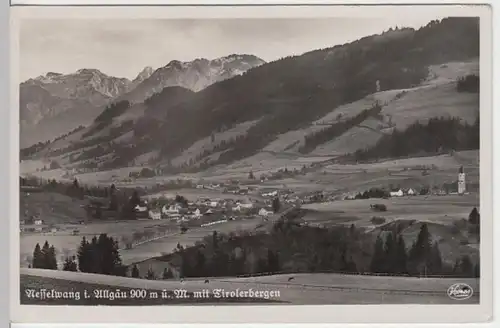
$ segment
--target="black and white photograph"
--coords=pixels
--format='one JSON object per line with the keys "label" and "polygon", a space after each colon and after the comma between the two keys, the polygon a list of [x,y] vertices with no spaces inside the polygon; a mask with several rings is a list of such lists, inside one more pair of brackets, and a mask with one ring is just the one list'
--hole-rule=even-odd
{"label": "black and white photograph", "polygon": [[386,304],[451,305],[480,304],[481,240],[483,222],[492,220],[480,207],[480,143],[480,112],[492,110],[481,103],[480,17],[429,10],[414,16],[391,14],[320,17],[262,18],[201,18],[122,17],[48,18],[31,16],[17,19],[18,56],[17,60],[19,121],[19,218],[15,218],[19,237],[19,301],[21,305],[124,306],[212,305],[345,305]]}

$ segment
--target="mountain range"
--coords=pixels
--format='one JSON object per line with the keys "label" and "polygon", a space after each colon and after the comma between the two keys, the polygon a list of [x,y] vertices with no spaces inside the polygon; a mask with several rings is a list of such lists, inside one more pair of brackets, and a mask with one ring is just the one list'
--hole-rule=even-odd
{"label": "mountain range", "polygon": [[[433,21],[418,30],[407,28],[391,30],[346,44],[312,51],[298,56],[292,56],[268,63],[249,55],[233,55],[212,61],[198,60],[187,63],[175,61],[153,72],[146,70],[142,82],[134,84],[117,79],[96,88],[87,83],[67,91],[29,92],[32,107],[50,107],[55,102],[68,111],[66,95],[81,94],[82,90],[89,90],[89,96],[75,101],[107,105],[96,120],[87,126],[53,142],[41,144],[24,151],[25,158],[52,158],[67,168],[108,169],[139,165],[165,168],[174,172],[196,171],[258,157],[262,152],[283,156],[306,156],[343,155],[371,147],[394,131],[403,130],[417,121],[428,120],[436,116],[460,116],[471,125],[476,121],[479,108],[478,88],[468,88],[466,93],[457,88],[458,79],[479,73],[479,18],[447,18],[440,21]],[[39,98],[44,105],[36,105]],[[38,84],[31,82],[24,87]]]}
{"label": "mountain range", "polygon": [[126,99],[134,103],[143,101],[150,96],[168,86],[180,86],[195,91],[199,91],[212,84],[241,74],[251,68],[261,65],[264,61],[254,56],[246,55],[232,55],[212,60],[198,59],[191,62],[172,61],[165,66],[155,70],[149,66],[145,68],[132,80],[109,76],[96,69],[82,69],[70,74],[65,74],[50,72],[45,75],[30,79],[20,84],[20,106],[21,146],[25,147],[42,140],[51,140],[82,125],[87,125],[102,112],[105,106],[112,102]]}

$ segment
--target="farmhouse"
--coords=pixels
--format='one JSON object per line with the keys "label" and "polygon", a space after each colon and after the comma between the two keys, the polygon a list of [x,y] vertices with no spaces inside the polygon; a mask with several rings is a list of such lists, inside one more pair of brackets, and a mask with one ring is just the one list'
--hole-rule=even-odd
{"label": "farmhouse", "polygon": [[199,208],[198,208],[191,214],[196,218],[200,218],[202,216],[201,212]]}
{"label": "farmhouse", "polygon": [[181,207],[179,204],[175,204],[168,207],[165,204],[162,209],[162,213],[166,215],[175,214],[176,214],[180,213]]}
{"label": "farmhouse", "polygon": [[149,218],[153,220],[160,220],[161,218],[161,214],[160,212],[152,211],[150,210],[148,214],[149,214]]}
{"label": "farmhouse", "polygon": [[137,212],[147,212],[148,208],[145,206],[136,205],[134,209]]}
{"label": "farmhouse", "polygon": [[261,208],[258,213],[260,217],[261,216],[266,217],[273,214],[273,212],[265,208]]}
{"label": "farmhouse", "polygon": [[278,195],[278,191],[274,190],[276,191],[268,192],[269,193],[264,193],[263,192],[262,197],[274,197]]}
{"label": "farmhouse", "polygon": [[392,191],[390,192],[390,196],[393,197],[400,197],[404,196],[404,194],[402,190],[403,189],[397,189],[399,190]]}
{"label": "farmhouse", "polygon": [[237,202],[237,205],[244,209],[249,209],[253,208],[254,205],[251,203],[245,203]]}

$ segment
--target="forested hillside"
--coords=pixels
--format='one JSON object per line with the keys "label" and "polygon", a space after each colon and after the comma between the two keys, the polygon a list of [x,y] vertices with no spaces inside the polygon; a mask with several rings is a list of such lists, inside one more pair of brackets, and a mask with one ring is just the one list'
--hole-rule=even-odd
{"label": "forested hillside", "polygon": [[[71,151],[83,146],[95,146],[105,138],[106,144],[99,145],[99,149],[90,149],[94,158],[109,154],[98,166],[109,168],[127,166],[139,155],[158,150],[154,165],[170,166],[171,160],[187,149],[197,141],[245,122],[259,121],[248,129],[245,135],[214,146],[212,151],[218,153],[217,157],[208,164],[204,162],[186,162],[177,167],[170,167],[174,171],[182,168],[193,170],[216,164],[226,164],[255,154],[281,134],[305,126],[341,105],[353,102],[376,92],[376,81],[381,87],[380,91],[415,87],[428,77],[428,66],[454,61],[465,60],[479,56],[479,20],[475,18],[448,18],[441,21],[433,21],[419,30],[407,29],[391,30],[380,35],[366,37],[351,43],[314,51],[298,56],[284,58],[249,70],[243,74],[212,85],[196,93],[182,88],[167,88],[145,101],[144,117],[134,121],[123,121],[112,128],[113,135],[108,137],[99,136],[93,141],[86,139],[71,145]],[[375,105],[356,117],[328,128],[308,137],[300,151],[306,153],[318,145],[335,138],[364,118],[377,114]],[[119,135],[133,131],[133,137],[125,143],[110,142]],[[475,81],[465,80],[460,82],[465,92],[473,91]],[[58,154],[66,153],[69,149],[57,150]]]}

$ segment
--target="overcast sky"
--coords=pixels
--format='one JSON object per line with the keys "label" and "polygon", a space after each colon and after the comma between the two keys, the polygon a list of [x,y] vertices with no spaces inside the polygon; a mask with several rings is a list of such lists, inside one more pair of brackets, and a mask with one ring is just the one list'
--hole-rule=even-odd
{"label": "overcast sky", "polygon": [[97,20],[85,19],[63,20],[58,19],[34,20],[23,20],[20,29],[20,79],[24,80],[50,72],[71,73],[82,68],[96,68],[109,75],[133,79],[145,66],[157,68],[165,65],[172,60],[188,61],[198,58],[211,59],[231,54],[253,54],[267,61],[271,61],[285,56],[301,54],[316,49],[328,47],[352,41],[368,35],[381,33],[391,27],[409,27],[418,28],[439,17],[420,15],[416,18],[407,17],[377,18],[287,19],[205,20]]}

